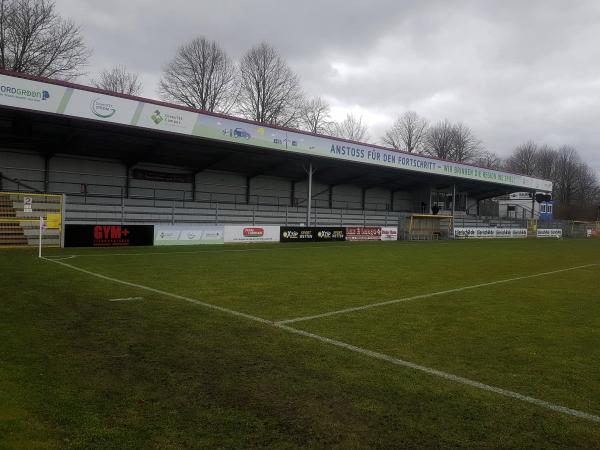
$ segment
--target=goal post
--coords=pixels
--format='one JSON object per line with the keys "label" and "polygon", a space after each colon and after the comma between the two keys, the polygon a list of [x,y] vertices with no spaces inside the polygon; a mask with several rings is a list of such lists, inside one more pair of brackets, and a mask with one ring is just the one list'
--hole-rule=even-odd
{"label": "goal post", "polygon": [[426,240],[449,239],[452,237],[453,223],[453,216],[449,215],[417,214],[412,214],[406,217],[402,229],[404,239],[413,240]]}
{"label": "goal post", "polygon": [[64,242],[64,195],[52,194],[43,194],[24,192],[0,192],[0,248],[15,247],[62,247]]}

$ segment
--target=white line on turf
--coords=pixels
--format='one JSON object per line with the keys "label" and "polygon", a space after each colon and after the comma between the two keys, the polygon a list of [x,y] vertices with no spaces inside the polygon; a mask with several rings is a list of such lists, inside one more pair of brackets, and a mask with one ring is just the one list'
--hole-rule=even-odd
{"label": "white line on turf", "polygon": [[351,307],[333,311],[312,315],[276,321],[277,324],[288,324],[343,314],[366,310],[378,307],[439,296],[489,286],[507,283],[527,279],[570,271],[596,266],[599,264],[589,264],[584,265],[535,274],[516,277],[462,287],[441,291],[385,301],[368,304],[355,307]]}
{"label": "white line on turf", "polygon": [[549,402],[512,391],[483,383],[446,372],[431,368],[356,346],[340,341],[293,328],[285,325],[275,324],[275,326],[289,332],[319,341],[328,344],[345,349],[376,359],[388,362],[400,366],[412,369],[445,379],[456,383],[465,385],[532,404],[557,412],[600,423],[600,416],[595,415]]}
{"label": "white line on turf", "polygon": [[[283,251],[288,250],[304,250],[338,248],[350,248],[354,249],[375,246],[390,246],[389,242],[368,243],[362,242],[354,242],[341,245],[337,245],[330,243],[323,245],[310,245],[304,246],[293,243],[285,244],[281,246],[275,246],[268,248],[264,247],[258,248],[228,249],[209,250],[187,251],[142,252],[112,253],[87,253],[70,255],[70,257],[102,257],[125,256],[171,255],[182,254],[222,253],[228,253],[232,252],[236,253],[251,252]],[[418,245],[428,245],[427,241],[408,241],[404,242],[397,242],[397,245],[405,245],[409,244]],[[436,242],[435,245],[452,245],[452,242]],[[252,244],[243,244],[247,246]]]}
{"label": "white line on turf", "polygon": [[107,301],[113,302],[132,301],[138,300],[142,300],[145,298],[141,297],[128,297],[124,298],[120,298],[110,299]]}
{"label": "white line on turf", "polygon": [[187,297],[153,288],[147,286],[110,277],[59,261],[41,257],[43,259],[86,274],[91,276],[127,286],[144,290],[164,296],[166,296],[182,300],[225,313],[263,323],[272,324],[272,321],[264,319],[258,317],[211,304]]}
{"label": "white line on turf", "polygon": [[67,255],[67,256],[49,257],[45,258],[48,259],[53,260],[55,261],[72,259],[76,257],[78,255]]}
{"label": "white line on turf", "polygon": [[600,424],[600,416],[548,402],[512,391],[482,383],[446,372],[424,366],[350,344],[311,333],[255,316],[210,304],[202,301],[138,284],[110,277],[84,269],[59,261],[53,260],[43,257],[43,259],[86,274],[98,278],[115,283],[137,288],[165,296],[181,300],[215,310],[238,317],[273,326],[278,329],[297,335],[309,338],[379,360],[415,370],[453,382],[521,401],[532,404],[553,411],[595,422]]}

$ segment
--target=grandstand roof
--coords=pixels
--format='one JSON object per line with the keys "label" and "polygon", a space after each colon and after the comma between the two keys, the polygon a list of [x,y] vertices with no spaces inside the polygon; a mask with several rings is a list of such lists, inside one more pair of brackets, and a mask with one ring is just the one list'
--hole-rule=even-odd
{"label": "grandstand roof", "polygon": [[311,161],[317,171],[314,178],[327,185],[353,184],[364,187],[383,187],[396,191],[421,185],[446,187],[452,184],[478,198],[485,198],[525,190],[551,191],[552,183],[546,180],[413,154],[370,144],[361,143],[284,128],[146,99],[118,94],[90,87],[0,70],[0,134],[4,146],[33,150],[48,155],[59,153],[118,159],[132,165],[140,161],[187,167],[192,173],[210,169],[242,173],[249,177],[269,175],[298,180],[306,178],[305,167]]}

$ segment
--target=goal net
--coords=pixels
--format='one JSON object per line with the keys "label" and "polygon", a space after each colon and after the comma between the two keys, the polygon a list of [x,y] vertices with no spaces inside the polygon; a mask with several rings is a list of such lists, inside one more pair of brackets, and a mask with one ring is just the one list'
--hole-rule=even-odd
{"label": "goal net", "polygon": [[21,192],[0,192],[0,247],[24,247],[33,246],[38,247],[40,243],[40,217],[42,221],[41,247],[58,247],[63,245],[63,208],[64,202],[63,195],[42,194]]}
{"label": "goal net", "polygon": [[402,232],[404,239],[413,240],[427,240],[448,239],[452,236],[453,218],[451,215],[413,214],[405,218],[402,228]]}
{"label": "goal net", "polygon": [[600,237],[600,222],[574,221],[570,225],[568,232],[569,237],[580,238],[595,238]]}

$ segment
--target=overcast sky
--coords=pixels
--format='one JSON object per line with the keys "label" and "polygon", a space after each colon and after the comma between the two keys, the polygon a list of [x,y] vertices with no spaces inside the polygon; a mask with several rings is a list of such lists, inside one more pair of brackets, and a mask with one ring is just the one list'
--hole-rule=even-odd
{"label": "overcast sky", "polygon": [[[505,156],[517,145],[529,139],[553,145],[574,145],[587,162],[600,171],[600,0],[402,1],[306,0],[299,2],[276,0],[249,1],[119,0],[57,0],[56,6],[61,14],[78,22],[93,53],[89,70],[91,77],[101,69],[121,63],[139,73],[144,84],[144,97],[159,98],[156,89],[162,67],[174,54],[180,44],[200,35],[217,41],[236,60],[251,46],[264,40],[278,48],[298,75],[307,95],[325,97],[332,105],[335,118],[342,119],[348,111],[361,115],[369,125],[372,142],[380,142],[380,137],[396,116],[406,110],[414,110],[433,122],[446,118],[468,124],[489,150]],[[78,80],[87,85],[89,76]]]}

